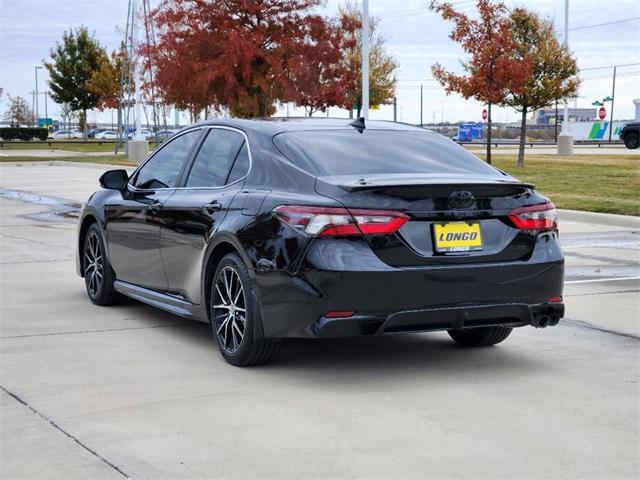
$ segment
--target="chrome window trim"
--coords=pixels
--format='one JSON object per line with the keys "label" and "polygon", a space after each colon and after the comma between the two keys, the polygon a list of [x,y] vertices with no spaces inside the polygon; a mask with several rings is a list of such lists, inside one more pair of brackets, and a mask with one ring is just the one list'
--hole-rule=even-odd
{"label": "chrome window trim", "polygon": [[[246,174],[242,177],[231,183],[222,186],[202,187],[173,187],[150,189],[139,189],[129,183],[127,185],[129,189],[134,192],[162,191],[169,190],[210,190],[227,188],[228,187],[246,179],[249,175],[252,169],[253,163],[253,159],[250,145],[248,137],[244,131],[234,127],[219,125],[207,125],[205,126],[201,126],[187,130],[171,138],[173,140],[189,132],[196,130],[207,130],[206,136],[208,135],[210,130],[215,129],[235,131],[243,135],[244,137],[248,152],[249,160],[249,167]],[[162,146],[151,155],[140,165],[134,171],[130,178],[133,178],[139,170],[159,152],[166,144]],[[193,160],[194,162],[197,157],[198,150]],[[206,137],[202,140],[205,141]]]}

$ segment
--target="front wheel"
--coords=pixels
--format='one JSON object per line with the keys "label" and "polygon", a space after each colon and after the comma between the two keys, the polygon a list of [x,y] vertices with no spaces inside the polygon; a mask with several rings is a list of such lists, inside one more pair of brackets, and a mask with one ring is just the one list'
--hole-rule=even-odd
{"label": "front wheel", "polygon": [[277,356],[280,349],[280,342],[275,340],[267,340],[256,334],[259,318],[259,306],[255,299],[247,269],[238,254],[231,253],[222,258],[217,268],[212,282],[211,301],[210,311],[212,328],[217,341],[220,352],[228,363],[238,366],[253,366],[267,363]]}
{"label": "front wheel", "polygon": [[640,136],[639,134],[635,132],[631,132],[626,135],[624,140],[625,146],[629,149],[636,149],[639,147],[640,143]]}
{"label": "front wheel", "polygon": [[94,304],[103,306],[121,303],[125,297],[116,291],[113,286],[114,278],[113,271],[105,254],[105,246],[101,231],[98,225],[94,223],[88,229],[84,242],[82,263],[86,289],[89,297]]}
{"label": "front wheel", "polygon": [[510,334],[513,328],[500,326],[494,326],[490,327],[483,327],[468,329],[449,330],[448,332],[452,339],[461,345],[471,347],[477,347],[495,345],[505,340]]}

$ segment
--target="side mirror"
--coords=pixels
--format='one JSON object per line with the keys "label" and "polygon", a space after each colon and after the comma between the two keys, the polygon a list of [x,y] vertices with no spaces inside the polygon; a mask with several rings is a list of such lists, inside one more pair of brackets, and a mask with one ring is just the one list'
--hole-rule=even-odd
{"label": "side mirror", "polygon": [[123,190],[127,184],[128,178],[128,174],[126,170],[122,169],[116,170],[110,170],[102,174],[99,180],[101,187],[106,189],[117,190]]}

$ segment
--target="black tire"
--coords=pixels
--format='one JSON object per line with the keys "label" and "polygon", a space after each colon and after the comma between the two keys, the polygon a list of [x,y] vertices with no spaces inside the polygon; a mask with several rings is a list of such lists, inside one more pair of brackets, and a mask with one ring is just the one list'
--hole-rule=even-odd
{"label": "black tire", "polygon": [[220,352],[227,362],[236,366],[255,366],[265,364],[273,360],[279,352],[281,344],[279,340],[266,339],[255,333],[261,331],[259,306],[255,298],[247,269],[240,257],[233,252],[223,257],[216,269],[211,283],[210,306],[210,316],[213,333],[218,345]]}
{"label": "black tire", "polygon": [[630,132],[625,135],[624,141],[626,148],[631,149],[636,149],[639,147],[640,143],[640,137],[639,133],[635,132]]}
{"label": "black tire", "polygon": [[115,305],[123,302],[125,297],[114,289],[113,285],[114,279],[113,271],[105,254],[106,250],[101,230],[97,224],[93,223],[87,230],[84,242],[82,254],[82,267],[88,296],[94,304],[102,306]]}
{"label": "black tire", "polygon": [[469,347],[478,347],[494,345],[504,341],[510,334],[513,329],[509,327],[497,326],[491,327],[482,327],[469,329],[449,330],[448,332],[452,339],[456,341],[458,344]]}

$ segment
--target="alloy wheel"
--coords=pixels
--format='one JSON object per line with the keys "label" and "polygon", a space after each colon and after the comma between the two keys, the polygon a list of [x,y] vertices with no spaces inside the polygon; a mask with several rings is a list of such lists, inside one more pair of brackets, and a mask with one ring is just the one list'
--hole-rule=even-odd
{"label": "alloy wheel", "polygon": [[219,273],[215,281],[212,302],[212,309],[214,324],[214,328],[220,344],[227,353],[235,353],[240,346],[244,337],[246,322],[246,302],[245,293],[238,272],[230,266],[225,266]]}
{"label": "alloy wheel", "polygon": [[89,294],[94,298],[98,296],[101,290],[104,272],[104,263],[99,238],[95,232],[91,232],[85,245],[85,250],[84,254],[85,258],[84,267],[84,273]]}

